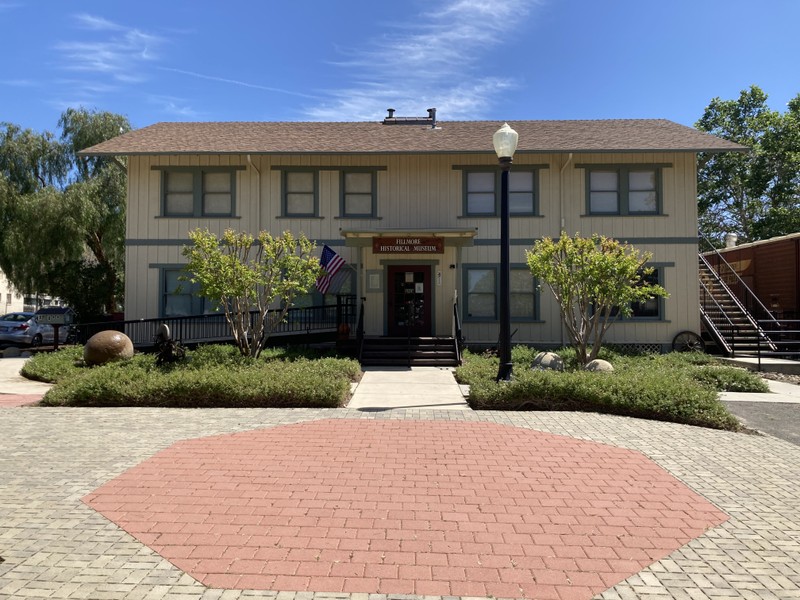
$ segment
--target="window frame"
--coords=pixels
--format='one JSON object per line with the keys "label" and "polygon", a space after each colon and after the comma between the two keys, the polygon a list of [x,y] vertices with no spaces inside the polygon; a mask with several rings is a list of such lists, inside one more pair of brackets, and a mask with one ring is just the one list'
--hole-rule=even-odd
{"label": "window frame", "polygon": [[[462,217],[469,218],[490,218],[499,217],[501,188],[502,169],[496,166],[469,165],[465,166],[454,165],[453,169],[462,171]],[[493,212],[470,212],[469,195],[469,175],[475,173],[490,173],[494,175],[494,201]],[[532,173],[532,211],[518,212],[510,211],[510,217],[541,217],[540,208],[540,170],[548,167],[548,165],[529,165],[513,165],[509,173],[510,177],[514,173],[528,172]],[[487,192],[472,192],[476,193],[489,193]]]}
{"label": "window frame", "polygon": [[[659,296],[654,299],[657,301],[657,315],[653,316],[638,316],[634,313],[629,317],[620,319],[620,321],[627,322],[635,321],[638,322],[662,322],[666,320],[665,315],[665,297]],[[655,275],[655,283],[665,288],[664,282],[665,270],[666,265],[662,264],[649,264],[644,267],[653,269],[652,274]]]}
{"label": "window frame", "polygon": [[[585,173],[585,216],[623,216],[642,217],[665,216],[663,210],[663,170],[672,167],[672,163],[630,163],[628,164],[577,164],[576,168],[584,169]],[[591,178],[593,172],[614,172],[617,176],[617,211],[594,211],[592,207],[591,196],[592,191]],[[654,211],[630,211],[630,174],[636,172],[653,172],[655,177],[656,207]]]}
{"label": "window frame", "polygon": [[[500,266],[482,263],[470,263],[462,265],[462,301],[463,318],[464,322],[477,322],[492,323],[499,322]],[[467,273],[471,270],[490,270],[495,272],[494,303],[494,317],[471,317],[469,311],[469,299],[470,293],[468,289],[469,278]],[[533,286],[533,315],[517,316],[511,315],[510,320],[514,322],[540,322],[540,291],[538,281],[531,275]],[[523,263],[511,263],[511,271],[524,272],[530,273],[528,266]]]}
{"label": "window frame", "polygon": [[[223,219],[236,217],[236,187],[237,172],[246,168],[242,166],[159,166],[152,166],[152,169],[160,172],[160,216],[164,218],[207,218],[212,219],[219,218]],[[230,177],[231,208],[229,213],[211,213],[205,211],[205,201],[204,176],[208,173],[228,173]],[[192,173],[192,189],[193,203],[191,212],[177,213],[168,212],[167,196],[168,192],[168,181],[170,173]]]}
{"label": "window frame", "polygon": [[[634,314],[628,317],[619,316],[615,317],[617,323],[647,323],[645,322],[660,323],[667,322],[665,311],[666,307],[665,302],[666,297],[661,296],[656,297],[658,314],[655,316],[638,316]],[[675,267],[674,263],[652,263],[645,265],[645,268],[652,268],[653,272],[656,276],[656,283],[667,289],[664,284],[665,270],[666,267]],[[612,307],[612,316],[618,314],[618,306]],[[594,314],[594,307],[592,311]]]}
{"label": "window frame", "polygon": [[[499,283],[499,266],[489,264],[471,263],[462,265],[462,285],[463,291],[462,296],[463,321],[468,322],[497,322],[499,318],[498,293]],[[469,271],[478,270],[493,271],[495,280],[493,293],[494,297],[494,315],[490,317],[482,316],[473,317],[470,315],[469,304],[470,293],[468,288],[469,284]]]}
{"label": "window frame", "polygon": [[[335,277],[338,277],[342,273],[346,273],[352,292],[350,293],[339,293],[335,294],[329,293],[323,294],[314,286],[305,293],[294,296],[292,308],[304,308],[310,306],[333,306],[337,305],[337,296],[356,296],[357,278],[357,273],[355,267],[349,264],[344,264]],[[298,298],[307,298],[310,303],[298,306],[297,303]]]}
{"label": "window frame", "polygon": [[[151,265],[151,268],[157,268],[159,276],[159,309],[158,307],[159,318],[179,318],[187,316],[203,315],[208,314],[215,314],[219,311],[210,308],[210,301],[196,293],[197,285],[190,282],[181,282],[181,286],[188,286],[188,291],[178,294],[168,291],[167,278],[167,272],[179,272],[181,276],[188,274],[185,264],[164,264],[162,265]],[[192,299],[190,300],[192,309],[188,315],[166,315],[166,297],[174,295],[187,295]]]}
{"label": "window frame", "polygon": [[[286,218],[317,218],[320,216],[319,211],[320,200],[319,199],[319,168],[288,167],[281,169],[281,217]],[[289,190],[287,185],[290,174],[295,174],[297,173],[311,173],[313,177],[313,211],[310,213],[297,213],[289,212],[288,201]]]}
{"label": "window frame", "polygon": [[[339,212],[340,218],[351,218],[355,219],[362,218],[373,218],[377,217],[377,188],[378,180],[377,173],[379,169],[373,168],[360,168],[356,167],[346,168],[339,169]],[[347,175],[352,173],[371,174],[370,212],[366,213],[348,213],[346,210],[347,205],[346,198],[349,195],[346,189],[346,185]],[[367,196],[367,193],[355,193],[351,195]]]}

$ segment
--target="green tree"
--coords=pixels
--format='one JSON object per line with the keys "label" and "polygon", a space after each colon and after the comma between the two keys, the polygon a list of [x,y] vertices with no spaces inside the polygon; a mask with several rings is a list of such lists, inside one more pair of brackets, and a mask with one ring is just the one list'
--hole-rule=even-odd
{"label": "green tree", "polygon": [[94,112],[83,109],[69,109],[62,114],[59,124],[63,131],[59,140],[47,131],[41,134],[10,124],[0,124],[0,266],[14,287],[25,292],[38,292],[60,297],[71,305],[84,318],[117,310],[121,304],[124,263],[124,244],[126,177],[121,164],[104,157],[96,158],[79,156],[80,150],[130,130],[130,125],[125,117],[106,112]]}
{"label": "green tree", "polygon": [[198,230],[188,233],[193,245],[184,247],[183,254],[188,260],[185,279],[199,285],[199,294],[209,299],[224,313],[236,343],[242,355],[257,358],[275,327],[285,319],[294,297],[309,290],[322,270],[317,257],[311,255],[315,247],[303,234],[297,238],[287,231],[277,238],[264,231],[259,233],[257,241],[251,234],[226,230],[220,238],[207,230]]}
{"label": "green tree", "polygon": [[747,153],[702,153],[698,155],[698,187],[700,226],[704,234],[721,245],[725,233],[737,233],[742,242],[754,241],[797,231],[796,225],[800,220],[800,94],[789,103],[789,110],[784,114],[770,109],[767,104],[767,96],[758,86],[751,86],[735,100],[713,99],[696,125],[699,129],[741,144],[752,149]]}
{"label": "green tree", "polygon": [[557,242],[548,237],[537,241],[531,250],[526,252],[526,260],[531,273],[550,288],[559,306],[562,324],[567,331],[580,363],[584,365],[597,357],[607,330],[619,316],[626,317],[632,315],[632,303],[641,302],[654,297],[664,297],[668,295],[664,287],[646,282],[645,277],[653,272],[645,266],[652,256],[648,253],[641,253],[632,246],[594,234],[591,238],[570,237],[563,231]]}

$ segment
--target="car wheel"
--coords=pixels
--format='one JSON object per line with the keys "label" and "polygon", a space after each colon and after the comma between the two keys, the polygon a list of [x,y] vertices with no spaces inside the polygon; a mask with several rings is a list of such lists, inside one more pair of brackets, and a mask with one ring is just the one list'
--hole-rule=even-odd
{"label": "car wheel", "polygon": [[31,342],[31,346],[36,347],[40,346],[42,343],[43,339],[41,334],[36,334],[33,338]]}

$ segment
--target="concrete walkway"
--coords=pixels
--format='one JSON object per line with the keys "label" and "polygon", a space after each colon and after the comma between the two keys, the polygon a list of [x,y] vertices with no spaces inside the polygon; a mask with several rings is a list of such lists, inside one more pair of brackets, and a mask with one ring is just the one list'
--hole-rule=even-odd
{"label": "concrete walkway", "polygon": [[377,411],[395,409],[432,409],[469,410],[462,387],[458,385],[453,376],[453,369],[434,367],[365,367],[362,379],[355,387],[353,396],[348,404],[348,408],[364,411]]}
{"label": "concrete walkway", "polygon": [[21,376],[20,371],[28,358],[1,358],[0,363],[0,407],[15,407],[34,404],[51,388],[51,384],[33,381]]}

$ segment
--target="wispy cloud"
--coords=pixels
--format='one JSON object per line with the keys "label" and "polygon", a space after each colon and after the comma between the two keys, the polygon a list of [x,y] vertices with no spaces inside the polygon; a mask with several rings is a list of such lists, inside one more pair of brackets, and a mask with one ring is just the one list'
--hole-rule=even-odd
{"label": "wispy cloud", "polygon": [[36,81],[28,79],[13,79],[9,80],[0,80],[0,85],[12,87],[18,87],[23,88],[40,87],[42,84]]}
{"label": "wispy cloud", "polygon": [[135,83],[145,80],[144,64],[157,59],[158,49],[164,41],[158,36],[112,22],[104,18],[85,14],[75,16],[79,27],[104,34],[103,38],[91,41],[68,41],[57,43],[54,48],[60,52],[61,68],[72,71],[102,74],[120,82]]}
{"label": "wispy cloud", "polygon": [[196,120],[205,118],[205,114],[190,106],[186,99],[172,96],[162,95],[151,95],[147,97],[148,104],[155,106],[158,112],[176,118],[181,119]]}
{"label": "wispy cloud", "polygon": [[501,3],[494,0],[444,0],[410,22],[391,25],[390,34],[370,42],[367,47],[349,49],[350,58],[333,63],[341,69],[352,73],[353,85],[330,91],[331,100],[306,109],[309,118],[320,120],[370,120],[379,118],[390,105],[400,112],[411,110],[421,114],[427,107],[436,106],[447,119],[468,119],[482,116],[501,92],[515,86],[513,77],[501,77],[481,71],[481,60],[508,37],[530,13],[539,0],[508,0]]}
{"label": "wispy cloud", "polygon": [[215,76],[207,75],[191,71],[181,69],[165,67],[156,67],[161,70],[171,72],[202,79],[254,89],[267,91],[290,95],[300,97],[312,99],[317,97],[312,95],[279,88],[265,86],[237,80]]}

